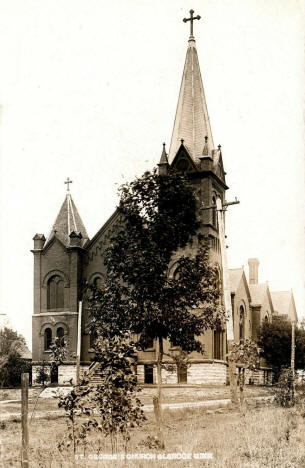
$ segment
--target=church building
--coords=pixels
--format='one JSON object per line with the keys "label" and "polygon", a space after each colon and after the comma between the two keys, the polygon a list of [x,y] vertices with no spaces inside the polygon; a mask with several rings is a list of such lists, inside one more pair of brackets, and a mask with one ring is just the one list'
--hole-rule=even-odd
{"label": "church building", "polygon": [[[67,179],[67,193],[48,237],[37,233],[34,238],[34,303],[33,326],[33,383],[41,364],[50,359],[50,346],[56,337],[63,337],[68,344],[69,352],[66,362],[59,366],[58,375],[53,378],[61,385],[76,377],[76,357],[78,342],[79,302],[82,298],[82,290],[84,282],[102,284],[105,277],[104,254],[107,244],[107,234],[118,218],[116,210],[91,240],[70,194],[69,185],[71,181]],[[215,206],[218,198],[224,205],[227,188],[221,146],[215,147],[212,135],[195,40],[193,33],[193,21],[201,17],[191,15],[185,22],[190,21],[191,26],[172,136],[168,156],[164,145],[158,165],[159,174],[165,174],[169,167],[188,173],[202,207]],[[272,320],[274,310],[268,285],[262,286],[258,284],[258,261],[250,258],[250,278],[249,285],[243,269],[229,270],[235,340],[250,338],[257,339],[257,332],[263,319]],[[225,322],[222,327],[206,331],[200,338],[204,346],[205,354],[191,353],[190,359],[191,365],[185,372],[170,373],[164,370],[164,383],[173,384],[181,383],[200,384],[225,384],[227,377]],[[218,225],[216,208],[200,210],[199,216],[202,224],[202,232],[209,238],[211,261],[218,265],[220,277],[222,268]],[[139,383],[156,383],[156,344],[152,341],[147,349],[138,353],[135,365]],[[87,371],[92,364],[94,353],[92,348],[93,338],[88,332],[89,310],[84,300],[81,318],[80,360],[81,372]],[[173,342],[164,344],[166,351],[178,352]]]}

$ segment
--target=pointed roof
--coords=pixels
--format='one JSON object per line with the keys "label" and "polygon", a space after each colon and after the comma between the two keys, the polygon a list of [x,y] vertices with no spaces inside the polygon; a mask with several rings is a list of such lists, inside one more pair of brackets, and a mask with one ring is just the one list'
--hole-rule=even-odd
{"label": "pointed roof", "polygon": [[252,298],[251,305],[258,306],[263,304],[264,298],[267,293],[267,289],[268,287],[267,283],[260,283],[256,284],[249,284],[250,291],[251,295],[251,300]]}
{"label": "pointed roof", "polygon": [[168,164],[168,160],[166,151],[165,147],[166,145],[167,144],[163,143],[163,148],[160,160],[159,165],[164,164]]}
{"label": "pointed roof", "polygon": [[204,151],[210,153],[214,146],[207,108],[197,53],[195,40],[193,36],[190,36],[189,40],[178,102],[170,148],[168,160],[172,162],[181,144],[181,139],[184,139],[185,145],[193,160],[197,163],[202,156],[205,143],[207,143],[207,147]]}
{"label": "pointed roof", "polygon": [[73,200],[70,193],[68,192],[50,232],[45,245],[46,246],[55,235],[67,248],[70,244],[70,240],[69,236],[73,231],[77,233],[81,233],[82,237],[81,242],[81,246],[84,246],[89,239],[87,232],[80,216]]}
{"label": "pointed roof", "polygon": [[292,291],[272,291],[271,296],[275,312],[281,316],[285,315],[291,320],[297,321],[298,319],[296,310]]}
{"label": "pointed roof", "polygon": [[229,276],[231,291],[233,293],[235,293],[237,289],[242,278],[243,270],[243,268],[238,268],[234,269],[229,269]]}

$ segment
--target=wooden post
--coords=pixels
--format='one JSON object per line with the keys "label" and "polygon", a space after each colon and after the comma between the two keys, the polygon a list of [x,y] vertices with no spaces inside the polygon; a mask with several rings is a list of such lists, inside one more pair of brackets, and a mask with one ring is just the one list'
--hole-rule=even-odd
{"label": "wooden post", "polygon": [[292,386],[292,390],[293,394],[292,396],[294,400],[295,390],[295,321],[293,320],[291,326],[292,324],[291,343],[291,363],[292,379],[293,379]]}
{"label": "wooden post", "polygon": [[[228,352],[229,356],[233,346],[234,342],[233,315],[231,299],[231,293],[227,265],[226,243],[225,238],[224,211],[221,200],[218,196],[216,202],[220,245],[222,265],[222,276],[224,304],[227,324],[226,325]],[[230,383],[231,401],[233,406],[237,406],[237,396],[236,373],[236,363],[229,357],[228,362],[229,379]]]}
{"label": "wooden post", "polygon": [[82,301],[79,301],[79,306],[78,321],[78,325],[77,344],[77,349],[76,368],[76,384],[78,385],[80,381],[80,364],[81,344],[81,325],[82,305]]}
{"label": "wooden post", "polygon": [[21,399],[22,409],[21,407],[22,415],[22,420],[21,418],[22,426],[22,454],[21,458],[22,462],[21,463],[23,468],[28,468],[29,466],[28,454],[29,444],[28,421],[28,396],[29,374],[27,373],[21,373]]}
{"label": "wooden post", "polygon": [[295,323],[296,322],[292,321],[292,326],[291,343],[291,367],[293,378],[295,374]]}

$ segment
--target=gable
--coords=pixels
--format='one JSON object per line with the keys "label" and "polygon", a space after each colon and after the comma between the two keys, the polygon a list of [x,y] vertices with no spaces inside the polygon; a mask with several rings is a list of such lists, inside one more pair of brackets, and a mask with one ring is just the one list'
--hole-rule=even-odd
{"label": "gable", "polygon": [[110,218],[106,222],[87,245],[86,248],[86,263],[88,264],[93,261],[94,257],[101,257],[107,247],[110,234],[110,232],[118,221],[119,219],[119,212],[117,209]]}
{"label": "gable", "polygon": [[185,144],[181,143],[180,147],[170,167],[178,172],[188,173],[193,172],[197,172],[197,168],[192,159],[187,149],[184,145]]}

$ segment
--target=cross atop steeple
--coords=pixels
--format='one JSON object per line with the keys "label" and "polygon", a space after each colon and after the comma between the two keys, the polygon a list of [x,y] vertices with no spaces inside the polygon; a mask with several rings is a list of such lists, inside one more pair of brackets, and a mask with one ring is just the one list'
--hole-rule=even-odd
{"label": "cross atop steeple", "polygon": [[67,180],[63,183],[67,184],[67,192],[70,192],[70,188],[69,185],[74,182],[68,178],[70,177],[67,177]]}
{"label": "cross atop steeple", "polygon": [[185,18],[184,17],[183,22],[187,23],[186,22],[190,21],[190,36],[193,37],[193,23],[195,19],[200,20],[201,18],[198,14],[195,18],[193,15],[194,15],[194,10],[191,9],[190,12],[190,18]]}

